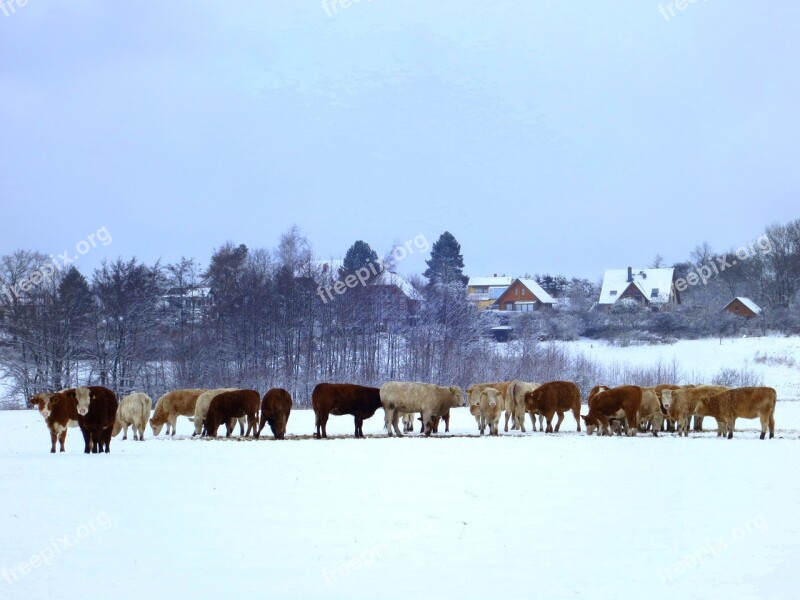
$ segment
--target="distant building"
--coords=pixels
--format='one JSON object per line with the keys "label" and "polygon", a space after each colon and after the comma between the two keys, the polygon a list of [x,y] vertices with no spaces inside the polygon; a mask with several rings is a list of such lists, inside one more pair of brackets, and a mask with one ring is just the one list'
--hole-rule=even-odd
{"label": "distant building", "polygon": [[509,311],[526,312],[538,310],[545,308],[552,308],[556,301],[533,279],[521,278],[516,278],[509,286],[498,298],[496,302],[497,308],[502,311]]}
{"label": "distant building", "polygon": [[613,269],[605,271],[598,305],[608,307],[623,299],[630,299],[655,309],[660,309],[670,305],[680,304],[680,297],[678,291],[674,287],[675,273],[673,268],[634,269],[630,266],[626,269]]}
{"label": "distant building", "polygon": [[504,291],[511,285],[513,278],[509,276],[499,276],[495,275],[491,277],[471,277],[468,282],[467,287],[468,296],[469,300],[476,304],[478,309],[482,310],[493,305]]}
{"label": "distant building", "polygon": [[763,310],[754,302],[748,298],[744,297],[734,297],[722,310],[744,318],[752,318],[758,316]]}

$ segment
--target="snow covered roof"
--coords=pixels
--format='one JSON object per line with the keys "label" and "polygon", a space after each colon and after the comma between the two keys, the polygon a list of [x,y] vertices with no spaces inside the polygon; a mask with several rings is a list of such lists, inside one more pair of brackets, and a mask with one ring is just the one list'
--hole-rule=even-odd
{"label": "snow covered roof", "polygon": [[410,282],[401,275],[395,272],[389,271],[384,271],[375,277],[375,285],[393,285],[399,288],[409,299],[417,301],[422,301],[423,297]]}
{"label": "snow covered roof", "polygon": [[520,278],[518,281],[526,287],[544,304],[555,304],[555,299],[542,288],[534,279]]}
{"label": "snow covered roof", "polygon": [[468,287],[508,287],[512,282],[514,278],[509,276],[491,277],[470,277],[468,281]]}
{"label": "snow covered roof", "polygon": [[670,301],[674,272],[674,268],[642,269],[631,269],[632,282],[628,281],[628,268],[624,269],[611,269],[605,271],[600,295],[599,304],[612,305],[632,283],[643,295],[650,302],[656,304],[664,304]]}
{"label": "snow covered roof", "polygon": [[732,303],[737,300],[754,313],[759,314],[763,311],[755,302],[750,299],[746,297],[736,297],[727,304],[725,308],[727,308]]}

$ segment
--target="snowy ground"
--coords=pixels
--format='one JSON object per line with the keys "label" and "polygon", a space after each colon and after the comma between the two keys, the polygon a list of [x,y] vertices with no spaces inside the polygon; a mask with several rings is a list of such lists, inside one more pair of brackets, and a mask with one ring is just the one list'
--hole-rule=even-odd
{"label": "snowy ground", "polygon": [[583,339],[573,342],[562,342],[556,343],[573,353],[581,353],[604,365],[651,366],[660,362],[665,365],[672,365],[674,360],[683,376],[681,383],[692,383],[707,382],[723,368],[739,369],[744,367],[763,377],[763,384],[777,389],[779,399],[800,399],[800,336],[786,337],[763,337],[685,340],[666,345],[650,345],[622,347],[609,345],[602,341]]}
{"label": "snowy ground", "polygon": [[[314,420],[311,411],[293,411],[286,441],[191,440],[188,420],[182,418],[176,439],[113,440],[111,455],[84,456],[78,430],[70,430],[65,455],[49,455],[49,435],[35,411],[0,412],[0,479],[3,493],[0,502],[0,599],[60,598],[221,597],[251,593],[279,598],[665,598],[794,598],[800,579],[800,518],[796,509],[800,493],[800,403],[780,402],[776,411],[777,439],[758,441],[755,421],[739,421],[735,439],[728,441],[703,433],[687,440],[672,437],[600,438],[577,434],[572,416],[566,417],[561,435],[534,433],[478,439],[467,409],[454,410],[452,434],[435,438],[386,439],[382,434],[382,410],[364,424],[368,439],[308,440]],[[352,418],[331,417],[329,433],[351,436]]]}

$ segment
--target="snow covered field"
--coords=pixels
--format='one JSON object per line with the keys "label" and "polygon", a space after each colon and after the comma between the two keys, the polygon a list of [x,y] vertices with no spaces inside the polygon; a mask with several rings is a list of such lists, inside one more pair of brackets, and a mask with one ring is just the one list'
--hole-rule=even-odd
{"label": "snow covered field", "polygon": [[[49,455],[49,436],[36,411],[0,412],[2,501],[0,515],[0,599],[60,598],[221,597],[246,594],[279,598],[689,598],[794,598],[800,579],[800,518],[796,509],[800,495],[800,403],[780,402],[776,411],[777,439],[758,441],[757,421],[739,421],[735,439],[727,441],[706,433],[685,440],[672,437],[600,438],[577,434],[570,414],[560,435],[533,433],[477,439],[474,421],[465,409],[454,410],[452,434],[429,438],[382,438],[382,410],[364,424],[365,441],[342,437],[321,441],[307,439],[314,426],[311,411],[293,411],[287,441],[189,440],[190,422],[182,417],[176,439],[150,438],[143,443],[113,439],[111,455],[84,456],[79,430],[69,430],[66,454]],[[328,429],[331,435],[352,436],[352,418],[332,416]]]}
{"label": "snow covered field", "polygon": [[562,347],[574,354],[581,353],[604,365],[651,366],[660,362],[665,365],[676,363],[684,378],[681,383],[707,382],[723,368],[740,369],[744,367],[763,377],[763,384],[777,389],[779,399],[800,399],[800,336],[786,337],[759,337],[718,339],[682,340],[669,345],[613,346],[601,341],[585,339],[573,342],[556,342]]}

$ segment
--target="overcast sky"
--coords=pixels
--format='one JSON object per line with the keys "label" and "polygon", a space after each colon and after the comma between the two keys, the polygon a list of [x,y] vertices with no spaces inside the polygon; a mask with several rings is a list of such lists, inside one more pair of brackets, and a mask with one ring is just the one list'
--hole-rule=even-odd
{"label": "overcast sky", "polygon": [[[254,247],[275,247],[280,233],[297,223],[320,257],[341,257],[355,239],[366,239],[379,253],[423,233],[431,243],[446,229],[461,242],[468,275],[558,273],[599,279],[604,269],[648,265],[657,252],[676,263],[703,240],[719,250],[744,244],[758,236],[765,225],[797,218],[800,183],[800,4],[794,0],[751,1],[703,0],[672,12],[654,0],[576,1],[363,0],[348,7],[323,7],[321,0],[119,2],[106,0],[31,0],[11,11],[7,0],[0,12],[0,255],[21,248],[59,254],[105,225],[114,242],[90,251],[77,263],[88,273],[103,257],[136,256],[148,262],[192,256],[206,264],[213,248],[228,240]],[[423,271],[422,257],[413,257],[398,265],[403,273]]]}

